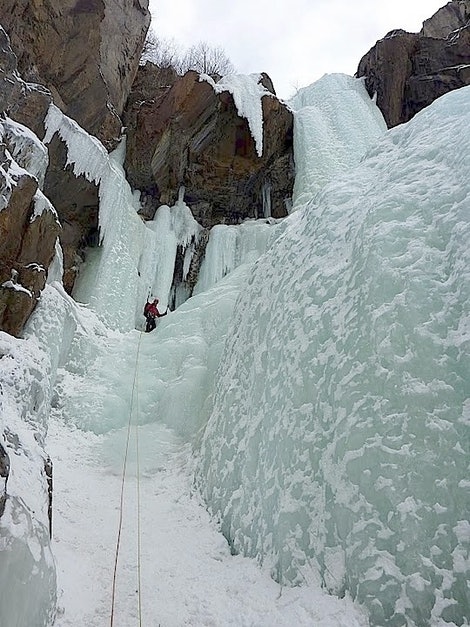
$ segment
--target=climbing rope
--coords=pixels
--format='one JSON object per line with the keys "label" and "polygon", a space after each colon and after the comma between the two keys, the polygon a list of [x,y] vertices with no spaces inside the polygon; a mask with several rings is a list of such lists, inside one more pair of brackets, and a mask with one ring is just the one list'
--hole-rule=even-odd
{"label": "climbing rope", "polygon": [[[139,426],[138,421],[136,418],[135,425],[136,457],[136,470],[137,492],[137,561],[138,583],[138,603],[139,627],[142,627],[142,612],[141,589],[141,519],[140,515],[141,511],[140,484],[140,464],[139,441]],[[136,364],[136,397],[137,419],[140,414],[139,407],[139,397],[138,392],[139,388],[138,381],[138,369]],[[140,334],[139,343],[142,336],[142,331]]]}
{"label": "climbing rope", "polygon": [[[127,428],[126,444],[123,465],[120,498],[118,531],[117,535],[113,576],[110,627],[114,626],[114,618],[116,587],[117,568],[121,541],[125,484],[131,430],[134,400],[136,396],[137,404],[137,417],[138,415],[138,366],[141,342],[143,332],[140,331],[136,356],[134,376],[130,402],[129,418]],[[137,466],[136,470],[137,478],[137,558],[138,580],[138,601],[139,627],[142,625],[141,606],[141,571],[140,510],[140,466],[138,436],[138,424],[136,419],[135,423],[136,433],[136,454]]]}

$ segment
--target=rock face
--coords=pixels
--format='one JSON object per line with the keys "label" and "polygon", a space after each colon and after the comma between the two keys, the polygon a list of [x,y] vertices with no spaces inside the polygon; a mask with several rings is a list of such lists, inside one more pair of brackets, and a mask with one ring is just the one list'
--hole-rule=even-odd
{"label": "rock face", "polygon": [[[44,148],[32,134],[21,137],[22,129],[8,118],[0,119],[0,329],[17,336],[34,307],[45,284],[48,268],[55,254],[55,244],[60,228],[55,211],[39,190],[39,180],[43,177],[47,162],[47,155]],[[31,128],[41,128],[42,118],[51,100],[50,94],[41,87],[24,83],[16,74],[16,59],[11,49],[5,32],[0,27],[0,105],[4,114],[15,115]]]}
{"label": "rock face", "polygon": [[51,0],[47,2],[24,0],[2,0],[0,7],[0,23],[10,36],[12,47],[18,58],[18,69],[25,80],[45,85],[53,94],[55,103],[69,116],[76,120],[85,130],[95,135],[109,148],[114,147],[120,135],[121,123],[120,117],[137,70],[141,52],[150,21],[147,0]]}
{"label": "rock face", "polygon": [[[148,0],[51,0],[47,1],[4,0],[0,5],[0,39],[0,112],[33,130],[39,139],[44,138],[44,118],[52,101],[86,130],[100,139],[108,149],[113,148],[121,134],[122,123],[120,118],[135,76],[149,23]],[[94,240],[97,232],[98,197],[96,186],[87,182],[83,177],[77,179],[65,166],[66,158],[63,143],[56,138],[49,147],[49,164],[39,183],[37,173],[29,174],[27,164],[12,156],[15,146],[2,133],[0,149],[0,184],[2,195],[0,210],[0,285],[7,284],[0,291],[0,329],[18,336],[34,306],[46,280],[48,267],[54,256],[56,238],[59,233],[64,255],[64,286],[71,292],[84,247]],[[40,195],[42,190],[57,209],[60,225],[52,206]],[[38,198],[49,207],[45,212],[37,212]]]}
{"label": "rock face", "polygon": [[[132,186],[142,191],[149,207],[153,204],[153,211],[160,204],[173,204],[177,199],[180,188],[185,187],[185,201],[190,205],[196,219],[205,227],[221,222],[234,223],[248,217],[261,217],[267,214],[277,217],[285,216],[292,191],[294,175],[292,139],[293,118],[290,111],[274,96],[264,96],[262,100],[264,132],[263,137],[263,155],[259,157],[246,119],[239,116],[231,94],[227,92],[217,94],[208,82],[200,82],[198,73],[189,72],[182,77],[167,77],[164,81],[158,69],[148,63],[140,69],[128,104],[125,119],[128,130],[127,155],[125,165],[128,179]],[[270,79],[264,75],[263,84],[270,85]]]}
{"label": "rock face", "polygon": [[390,32],[371,49],[361,60],[358,67],[357,77],[365,76],[367,91],[372,95],[377,93],[377,104],[381,110],[389,127],[395,126],[411,119],[416,113],[447,92],[470,84],[470,0],[453,0],[425,22],[420,33],[410,33],[400,30]]}
{"label": "rock face", "polygon": [[85,247],[96,245],[98,237],[98,187],[83,176],[76,177],[72,170],[71,166],[66,166],[66,148],[64,142],[56,135],[48,146],[50,159],[45,178],[44,188],[47,195],[55,207],[61,223],[60,241],[63,253],[63,260],[64,270],[63,283],[66,290],[71,294],[80,265],[83,261]]}

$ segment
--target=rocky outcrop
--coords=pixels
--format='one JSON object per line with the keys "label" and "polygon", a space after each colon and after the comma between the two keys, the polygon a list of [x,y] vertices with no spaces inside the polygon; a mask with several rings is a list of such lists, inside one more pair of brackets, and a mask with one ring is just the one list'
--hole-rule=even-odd
{"label": "rocky outcrop", "polygon": [[[263,154],[259,157],[246,119],[239,116],[231,94],[227,92],[217,94],[209,83],[200,81],[197,73],[189,72],[182,77],[173,76],[160,81],[159,69],[147,64],[141,68],[126,111],[127,141],[126,173],[132,186],[142,191],[147,204],[147,215],[160,204],[172,204],[177,200],[180,188],[185,187],[185,200],[190,206],[196,219],[206,228],[220,222],[235,223],[247,217],[260,217],[268,213],[276,218],[287,215],[287,204],[291,198],[294,175],[292,137],[293,118],[291,112],[274,95],[262,97],[263,119]],[[270,79],[264,75],[264,84],[269,85]]]}
{"label": "rocky outcrop", "polygon": [[42,118],[51,100],[50,94],[39,86],[27,84],[19,78],[16,72],[16,60],[5,33],[0,27],[0,102],[4,117],[0,121],[0,240],[2,244],[0,251],[0,329],[19,336],[25,322],[34,308],[47,279],[47,269],[55,254],[55,244],[60,228],[55,211],[39,189],[39,181],[43,179],[47,161],[47,154],[44,147],[34,135],[7,118],[6,114],[20,118],[32,128],[41,126]]}
{"label": "rocky outcrop", "polygon": [[431,17],[423,22],[423,27],[420,33],[423,37],[427,37],[439,39],[446,39],[451,33],[460,29],[466,25],[470,18],[470,4],[468,0],[455,0],[448,3],[440,9]]}
{"label": "rocky outcrop", "polygon": [[71,294],[79,268],[84,259],[84,251],[87,246],[95,246],[98,242],[98,212],[99,208],[98,189],[96,184],[87,180],[83,175],[77,177],[73,172],[72,166],[67,165],[67,154],[65,144],[56,134],[48,146],[50,157],[49,166],[46,173],[44,187],[46,193],[57,211],[61,224],[60,241],[63,253],[63,264],[64,268],[63,283],[66,290]]}
{"label": "rocky outcrop", "polygon": [[147,0],[51,0],[47,2],[32,2],[28,0],[2,0],[0,7],[0,23],[10,36],[12,47],[18,58],[18,69],[25,80],[45,85],[52,93],[56,104],[69,116],[76,120],[84,129],[98,137],[107,148],[115,147],[121,128],[121,114],[137,70],[143,45],[150,21]]}
{"label": "rocky outcrop", "polygon": [[470,0],[455,0],[449,3],[423,24],[423,28],[420,33],[410,33],[400,30],[390,32],[371,49],[361,60],[358,67],[357,77],[364,76],[368,93],[377,95],[377,104],[381,110],[389,127],[408,121],[419,111],[430,104],[437,98],[451,90],[470,84]]}

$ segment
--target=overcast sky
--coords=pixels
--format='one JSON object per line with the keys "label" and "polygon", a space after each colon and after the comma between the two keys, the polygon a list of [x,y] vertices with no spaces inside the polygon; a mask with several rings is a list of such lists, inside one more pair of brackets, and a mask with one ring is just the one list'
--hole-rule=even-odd
{"label": "overcast sky", "polygon": [[273,81],[275,89],[281,98],[289,98],[296,89],[310,84],[326,73],[341,72],[353,75],[360,59],[372,46],[390,30],[400,28],[413,32],[420,31],[422,22],[446,4],[445,0],[328,0],[150,0],[153,30],[164,39],[174,39],[183,49],[202,40],[223,48],[239,73],[267,72]]}

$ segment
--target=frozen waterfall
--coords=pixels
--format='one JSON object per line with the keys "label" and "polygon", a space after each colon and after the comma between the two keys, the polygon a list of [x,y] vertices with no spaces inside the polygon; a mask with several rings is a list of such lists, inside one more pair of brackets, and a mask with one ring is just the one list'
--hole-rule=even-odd
{"label": "frozen waterfall", "polygon": [[[164,309],[171,300],[176,256],[181,255],[185,281],[203,233],[181,196],[175,207],[160,206],[153,221],[144,222],[137,213],[138,201],[126,181],[122,165],[123,144],[113,155],[53,106],[48,113],[46,142],[57,132],[67,145],[69,165],[99,186],[101,246],[89,250],[72,299],[60,282],[61,256],[20,341],[0,332],[1,423],[0,444],[9,451],[11,468],[6,512],[0,519],[0,624],[39,627],[62,627],[100,627],[108,621],[122,467],[129,425],[132,439],[139,435],[140,453],[130,443],[122,548],[117,575],[117,624],[134,624],[138,620],[136,590],[142,581],[143,625],[226,625],[354,627],[394,625],[463,625],[468,618],[466,591],[470,530],[465,495],[468,490],[468,364],[470,153],[470,87],[449,93],[401,127],[388,131],[361,81],[335,74],[300,92],[291,103],[295,118],[295,211],[285,220],[264,219],[212,228],[192,295],[181,286],[177,308],[159,321],[156,331],[143,335],[142,306],[149,295],[158,296]],[[48,537],[44,446],[54,461],[54,522],[52,542]],[[29,137],[39,175],[45,167],[40,141]],[[142,525],[142,579],[137,579],[137,527]],[[137,524],[136,486],[138,456],[143,507]],[[21,143],[28,133],[11,127]]]}
{"label": "frozen waterfall", "polygon": [[332,593],[349,592],[369,609],[371,624],[462,625],[468,615],[467,581],[470,528],[465,500],[468,491],[469,329],[470,87],[445,95],[407,124],[388,132],[372,147],[359,165],[320,192],[258,262],[236,308],[218,376],[214,408],[204,434],[197,474],[199,486],[234,550],[269,564],[276,579],[297,585],[312,578],[312,570]]}

